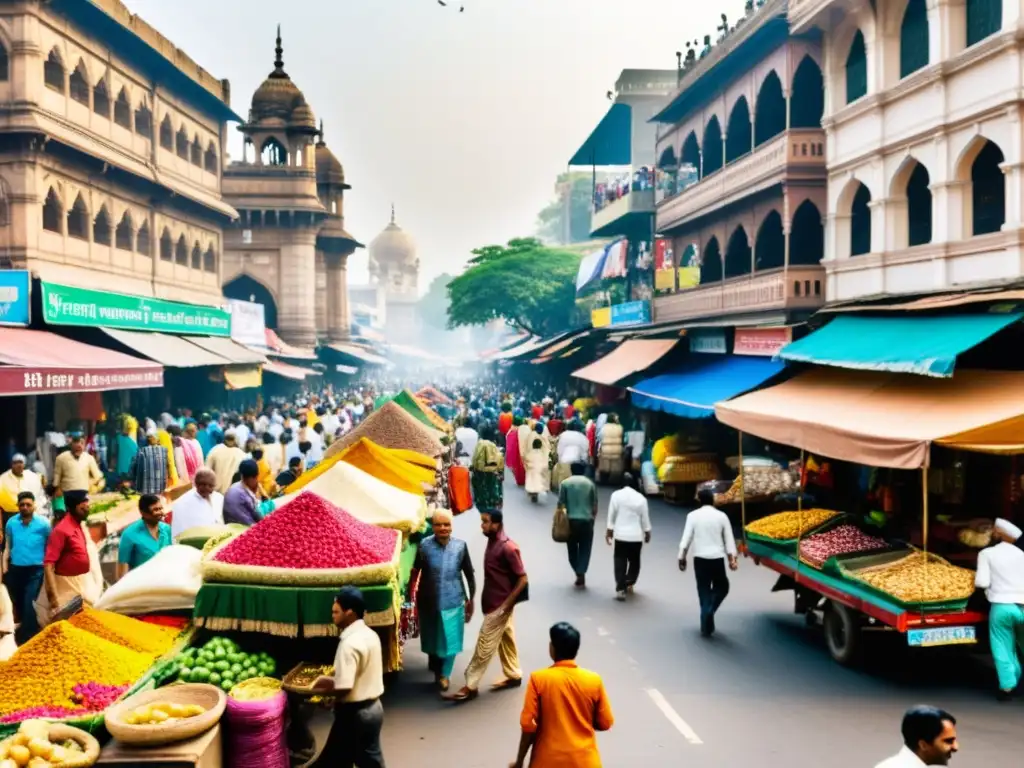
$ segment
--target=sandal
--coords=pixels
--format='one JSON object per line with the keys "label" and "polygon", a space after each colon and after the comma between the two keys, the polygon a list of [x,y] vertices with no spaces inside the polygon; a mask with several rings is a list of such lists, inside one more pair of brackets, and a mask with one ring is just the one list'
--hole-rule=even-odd
{"label": "sandal", "polygon": [[437,683],[439,689],[443,692],[447,692],[450,686],[450,682],[448,678],[442,676],[438,678]]}
{"label": "sandal", "polygon": [[478,697],[479,692],[474,689],[464,688],[454,694],[442,696],[444,699],[456,703],[462,703],[470,701]]}
{"label": "sandal", "polygon": [[522,678],[508,678],[498,682],[491,686],[491,691],[499,691],[512,689],[521,687],[522,683]]}

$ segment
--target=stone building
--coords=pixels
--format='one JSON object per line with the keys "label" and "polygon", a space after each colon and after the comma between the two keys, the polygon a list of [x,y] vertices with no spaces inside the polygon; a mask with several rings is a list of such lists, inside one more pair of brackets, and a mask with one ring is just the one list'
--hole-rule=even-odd
{"label": "stone building", "polygon": [[28,269],[46,282],[196,303],[219,304],[221,294],[222,230],[237,214],[221,197],[223,149],[226,121],[237,119],[229,107],[229,84],[208,73],[117,0],[65,0],[60,3],[25,0],[5,3],[0,22],[0,99],[6,105],[0,117],[0,256],[3,266]]}
{"label": "stone building", "polygon": [[394,210],[392,206],[391,220],[381,233],[370,243],[368,264],[371,283],[367,286],[354,287],[354,292],[359,302],[373,308],[387,339],[397,343],[408,344],[419,337],[420,329],[417,314],[417,306],[419,299],[419,262],[416,244],[413,238],[396,223]]}
{"label": "stone building", "polygon": [[349,337],[346,279],[347,257],[361,245],[344,230],[343,192],[351,187],[345,183],[343,167],[327,146],[303,93],[284,70],[282,41],[278,30],[274,69],[254,93],[248,118],[239,128],[244,137],[242,158],[224,170],[224,196],[239,211],[239,219],[225,234],[224,295],[265,304],[267,324],[292,344],[312,347],[321,339],[340,341]]}

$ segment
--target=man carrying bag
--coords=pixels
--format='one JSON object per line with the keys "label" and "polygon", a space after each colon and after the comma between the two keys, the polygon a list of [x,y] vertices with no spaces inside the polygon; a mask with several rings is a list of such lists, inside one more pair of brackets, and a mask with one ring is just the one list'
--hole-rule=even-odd
{"label": "man carrying bag", "polygon": [[585,578],[590,562],[598,503],[597,489],[593,481],[585,476],[586,465],[580,461],[571,465],[571,476],[560,485],[558,504],[555,511],[551,537],[557,542],[563,542],[567,544],[569,563],[576,575],[575,587],[585,588]]}

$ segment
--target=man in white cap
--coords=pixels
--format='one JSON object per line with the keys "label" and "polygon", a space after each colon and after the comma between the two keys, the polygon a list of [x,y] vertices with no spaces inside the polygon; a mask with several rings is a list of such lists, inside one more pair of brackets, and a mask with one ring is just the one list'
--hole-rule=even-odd
{"label": "man in white cap", "polygon": [[1004,519],[996,519],[992,535],[995,544],[979,553],[975,583],[978,588],[984,589],[991,605],[989,617],[990,643],[999,681],[999,701],[1008,701],[1022,680],[1021,656],[1024,652],[1024,551],[1014,545],[1024,533],[1018,526]]}

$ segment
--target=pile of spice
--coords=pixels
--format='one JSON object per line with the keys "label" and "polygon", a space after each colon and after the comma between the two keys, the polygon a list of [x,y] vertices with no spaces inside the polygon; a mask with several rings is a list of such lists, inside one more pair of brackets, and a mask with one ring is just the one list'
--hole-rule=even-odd
{"label": "pile of spice", "polygon": [[155,657],[164,654],[171,648],[179,631],[172,628],[152,625],[136,619],[111,612],[86,607],[84,610],[72,617],[69,621],[72,625],[104,639],[140,653],[148,654]]}

